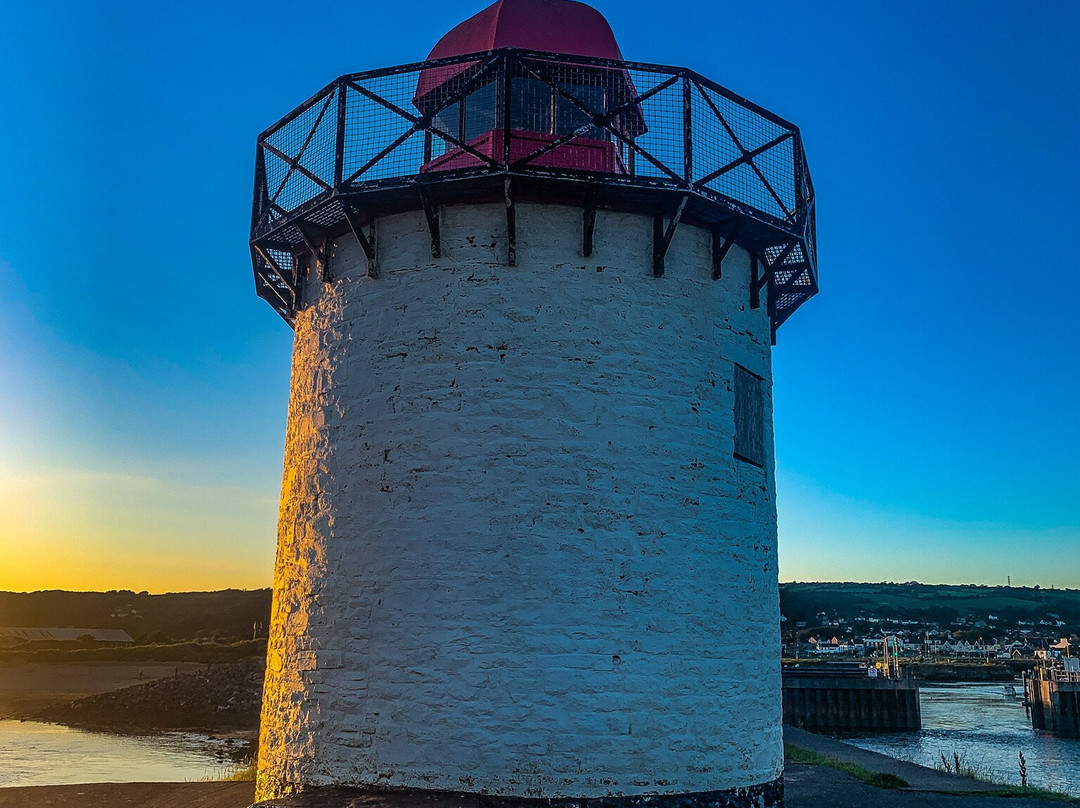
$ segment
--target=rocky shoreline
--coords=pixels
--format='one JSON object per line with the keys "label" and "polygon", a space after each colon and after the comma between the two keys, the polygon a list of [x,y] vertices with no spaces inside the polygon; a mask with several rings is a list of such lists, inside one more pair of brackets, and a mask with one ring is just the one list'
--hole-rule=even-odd
{"label": "rocky shoreline", "polygon": [[195,731],[211,734],[234,733],[257,736],[262,692],[263,662],[260,658],[240,662],[208,666],[195,672],[183,673],[105,693],[54,705],[23,717],[29,720],[57,723],[100,731],[128,733],[147,733],[169,731]]}

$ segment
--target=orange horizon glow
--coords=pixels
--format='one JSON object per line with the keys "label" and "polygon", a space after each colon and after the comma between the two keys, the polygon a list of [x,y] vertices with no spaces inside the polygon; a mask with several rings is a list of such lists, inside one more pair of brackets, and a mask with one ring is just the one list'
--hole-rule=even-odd
{"label": "orange horizon glow", "polygon": [[58,589],[77,591],[123,590],[161,592],[265,588],[271,583],[276,526],[266,516],[276,510],[265,495],[247,489],[207,486],[137,476],[75,470],[19,475],[0,472],[0,590],[21,592]]}

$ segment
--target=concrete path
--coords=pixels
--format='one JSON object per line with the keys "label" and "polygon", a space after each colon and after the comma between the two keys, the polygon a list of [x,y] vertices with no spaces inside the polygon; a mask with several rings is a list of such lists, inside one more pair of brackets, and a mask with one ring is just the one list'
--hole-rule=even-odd
{"label": "concrete path", "polygon": [[246,808],[252,804],[254,795],[254,783],[189,782],[185,783],[126,783],[118,784],[102,783],[79,785],[0,788],[0,808]]}
{"label": "concrete path", "polygon": [[883,789],[871,786],[841,772],[822,766],[802,764],[788,764],[785,768],[785,808],[1064,808],[1061,802],[1030,798],[995,797],[977,793],[955,795],[923,791]]}
{"label": "concrete path", "polygon": [[1000,786],[948,773],[903,761],[875,752],[864,750],[844,742],[791,727],[784,726],[784,741],[805,749],[852,763],[874,772],[892,774],[901,778],[909,784],[911,790],[920,791],[976,793],[999,790]]}
{"label": "concrete path", "polygon": [[[0,808],[247,808],[251,805],[254,788],[252,783],[135,783],[131,784],[90,784],[86,785],[0,788]],[[834,769],[816,765],[790,764],[785,769],[785,808],[1061,808],[1061,803],[1036,799],[987,797],[976,793],[959,796],[923,791],[881,789],[870,786]]]}

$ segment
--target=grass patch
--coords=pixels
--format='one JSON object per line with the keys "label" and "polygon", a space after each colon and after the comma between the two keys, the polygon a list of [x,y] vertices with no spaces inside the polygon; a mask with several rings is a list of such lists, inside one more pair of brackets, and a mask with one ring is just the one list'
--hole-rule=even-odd
{"label": "grass patch", "polygon": [[1064,793],[1051,791],[1031,786],[1002,786],[1001,788],[988,792],[984,792],[977,796],[989,796],[1009,798],[1036,798],[1047,801],[1068,804],[1080,804],[1080,799]]}
{"label": "grass patch", "polygon": [[257,764],[253,761],[243,764],[238,764],[228,769],[220,779],[223,782],[253,782],[256,780]]}
{"label": "grass patch", "polygon": [[951,758],[940,752],[940,763],[935,767],[940,771],[973,780],[988,782],[996,782],[991,769],[970,763],[965,756],[954,751]]}
{"label": "grass patch", "polygon": [[[954,751],[951,758],[941,752],[938,770],[963,777],[1000,786],[993,791],[979,793],[983,796],[990,796],[1020,798],[1026,797],[1070,804],[1080,804],[1080,799],[1064,793],[1052,791],[1033,786],[1018,786],[1005,783],[988,768],[970,763],[965,756]],[[970,794],[970,792],[948,792],[956,794]]]}
{"label": "grass patch", "polygon": [[200,782],[255,782],[257,773],[257,763],[254,759],[227,765],[219,774],[211,775],[200,778]]}
{"label": "grass patch", "polygon": [[789,762],[825,766],[850,775],[868,784],[881,788],[892,789],[906,788],[910,785],[901,778],[892,774],[875,772],[853,763],[816,752],[785,742],[784,747],[785,757]]}

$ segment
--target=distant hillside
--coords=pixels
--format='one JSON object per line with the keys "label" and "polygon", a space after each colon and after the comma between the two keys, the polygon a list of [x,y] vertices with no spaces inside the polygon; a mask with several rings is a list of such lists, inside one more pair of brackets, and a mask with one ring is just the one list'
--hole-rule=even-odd
{"label": "distant hillside", "polygon": [[930,623],[948,622],[957,618],[984,619],[991,613],[1003,624],[1016,624],[1022,621],[1037,621],[1054,613],[1071,628],[1080,627],[1080,590],[1058,589],[1043,589],[1036,587],[994,587],[970,585],[930,585],[915,583],[789,583],[781,585],[781,611],[789,621],[817,625],[817,613],[824,612],[831,619],[855,620],[861,616],[899,620],[918,620]]}
{"label": "distant hillside", "polygon": [[198,639],[211,639],[226,642],[252,639],[255,629],[264,638],[269,620],[271,596],[269,588],[251,591],[241,590],[160,594],[154,595],[129,591],[89,592],[45,591],[29,593],[0,592],[0,626],[46,627],[116,628],[125,630],[138,642],[176,642]]}
{"label": "distant hillside", "polygon": [[[271,601],[270,589],[159,594],[137,593],[131,591],[89,592],[48,591],[29,593],[0,592],[0,626],[41,627],[122,628],[138,642],[179,642],[211,639],[226,643],[252,639],[254,629],[260,637],[266,637]],[[818,626],[817,614],[824,612],[829,620],[855,621],[862,617],[946,624],[959,618],[984,619],[992,613],[1001,627],[1057,616],[1072,630],[1080,629],[1080,590],[1002,587],[877,583],[787,583],[780,586],[781,610],[790,629],[797,621]]]}

